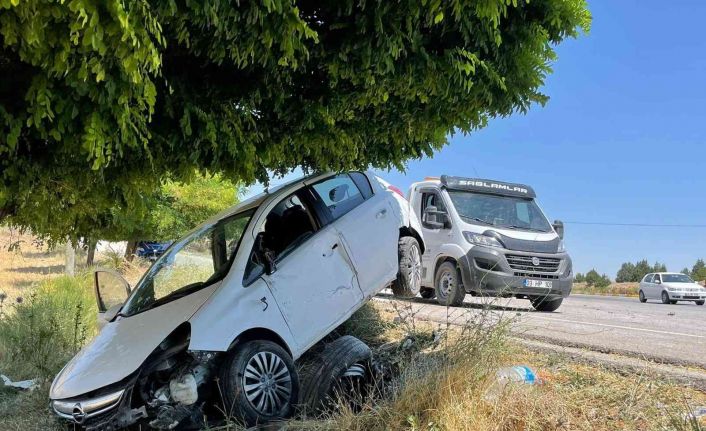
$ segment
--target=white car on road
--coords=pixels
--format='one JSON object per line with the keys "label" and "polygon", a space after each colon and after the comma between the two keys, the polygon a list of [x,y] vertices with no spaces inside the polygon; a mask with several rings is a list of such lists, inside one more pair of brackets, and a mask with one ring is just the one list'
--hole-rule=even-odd
{"label": "white car on road", "polygon": [[675,304],[679,301],[692,301],[699,305],[703,305],[706,301],[706,288],[693,281],[689,276],[681,273],[675,273],[661,272],[647,274],[642,280],[639,285],[639,300],[644,303],[649,299],[659,299],[665,304]]}
{"label": "white car on road", "polygon": [[[299,377],[293,362],[347,319],[371,297],[392,284],[395,291],[410,297],[420,289],[419,269],[424,248],[419,222],[396,192],[373,174],[358,172],[317,175],[298,180],[245,201],[211,219],[175,243],[152,265],[132,291],[120,275],[111,271],[96,271],[95,285],[102,328],[96,338],[76,355],[55,378],[50,391],[51,405],[57,415],[86,430],[119,429],[137,423],[160,429],[171,429],[183,421],[204,416],[201,408],[210,401],[217,401],[246,423],[255,424],[290,415],[299,400]],[[341,337],[338,345],[359,344],[334,360],[321,362],[325,376],[313,382],[306,393],[326,393],[322,385],[334,372],[324,367],[336,367],[335,372],[348,378],[362,372],[368,347],[352,337]],[[219,393],[221,400],[208,399]]]}

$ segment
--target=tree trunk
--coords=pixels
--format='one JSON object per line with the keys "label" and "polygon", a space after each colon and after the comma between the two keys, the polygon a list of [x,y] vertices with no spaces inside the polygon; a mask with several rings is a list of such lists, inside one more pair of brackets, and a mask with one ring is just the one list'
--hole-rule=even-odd
{"label": "tree trunk", "polygon": [[137,249],[137,245],[138,241],[134,240],[129,240],[127,243],[125,254],[125,259],[130,262],[132,262],[135,255]]}
{"label": "tree trunk", "polygon": [[94,263],[95,254],[97,242],[98,241],[91,239],[87,240],[87,256],[86,265],[89,267],[93,265]]}
{"label": "tree trunk", "polygon": [[65,251],[65,273],[71,276],[75,275],[75,250],[73,245],[71,241],[67,241]]}

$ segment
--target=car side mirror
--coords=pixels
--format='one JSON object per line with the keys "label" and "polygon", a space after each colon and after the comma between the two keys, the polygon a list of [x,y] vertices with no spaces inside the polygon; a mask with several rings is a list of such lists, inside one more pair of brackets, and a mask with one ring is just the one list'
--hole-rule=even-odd
{"label": "car side mirror", "polygon": [[661,284],[661,281],[659,280],[654,280],[654,283],[657,284]]}
{"label": "car side mirror", "polygon": [[276,256],[273,250],[268,248],[265,243],[265,232],[261,232],[257,234],[255,241],[254,248],[255,256],[257,260],[263,267],[266,274],[271,275],[275,273],[277,269],[276,264]]}
{"label": "car side mirror", "polygon": [[127,299],[131,291],[129,283],[116,271],[105,269],[99,269],[94,272],[94,287],[98,308],[100,313],[106,313],[116,307],[115,315]]}
{"label": "car side mirror", "polygon": [[552,226],[561,240],[564,238],[564,223],[560,220],[555,220]]}
{"label": "car side mirror", "polygon": [[450,223],[448,219],[447,213],[443,211],[439,211],[436,206],[427,206],[424,211],[423,216],[423,224],[427,227],[433,229],[441,229],[450,227]]}

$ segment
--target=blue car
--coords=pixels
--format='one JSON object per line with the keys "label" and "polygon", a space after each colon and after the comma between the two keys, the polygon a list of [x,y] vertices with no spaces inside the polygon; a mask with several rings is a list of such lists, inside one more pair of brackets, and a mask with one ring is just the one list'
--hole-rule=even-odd
{"label": "blue car", "polygon": [[155,260],[163,254],[168,248],[172,243],[172,241],[166,242],[160,242],[142,241],[137,244],[136,255],[139,257],[144,258],[150,260]]}

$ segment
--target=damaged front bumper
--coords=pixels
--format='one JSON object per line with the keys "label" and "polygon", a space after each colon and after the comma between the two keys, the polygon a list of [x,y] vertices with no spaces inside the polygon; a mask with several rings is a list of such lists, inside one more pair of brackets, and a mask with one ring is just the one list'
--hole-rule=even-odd
{"label": "damaged front bumper", "polygon": [[[511,250],[480,246],[474,246],[459,261],[463,283],[467,293],[494,296],[514,296],[520,298],[545,297],[551,299],[568,297],[571,291],[573,282],[572,261],[567,253],[540,253]],[[536,280],[547,282],[552,287],[527,287],[524,280]]]}
{"label": "damaged front bumper", "polygon": [[118,430],[133,424],[147,416],[145,408],[135,409],[130,409],[130,402],[132,387],[111,391],[98,395],[51,401],[51,408],[57,416],[83,428],[88,431],[109,430]]}

